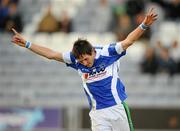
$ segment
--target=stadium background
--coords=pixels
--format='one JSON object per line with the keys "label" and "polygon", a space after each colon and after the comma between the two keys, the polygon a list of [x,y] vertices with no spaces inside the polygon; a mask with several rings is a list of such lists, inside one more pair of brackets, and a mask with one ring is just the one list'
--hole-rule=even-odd
{"label": "stadium background", "polygon": [[[76,72],[68,68],[63,64],[45,59],[34,54],[27,50],[11,44],[12,32],[8,30],[12,27],[14,27],[23,34],[26,39],[41,45],[46,46],[55,50],[64,52],[71,49],[73,43],[78,37],[86,38],[91,42],[95,44],[102,45],[114,42],[122,39],[139,24],[143,17],[144,12],[153,6],[159,15],[159,19],[146,34],[129,49],[127,54],[120,62],[120,75],[122,80],[125,84],[127,93],[129,97],[127,101],[131,109],[134,125],[137,131],[155,131],[164,130],[162,131],[180,130],[180,79],[178,62],[180,61],[180,47],[172,48],[172,45],[180,43],[180,15],[178,12],[180,8],[179,0],[106,0],[12,0],[0,0],[1,4],[0,17],[0,95],[0,131],[81,131],[90,131],[90,122],[88,114],[89,110],[87,100],[82,88],[81,81]],[[168,54],[174,61],[172,68],[177,70],[172,70],[161,66],[155,71],[144,71],[142,62],[145,58],[147,52],[149,47],[154,47],[157,57],[162,57],[164,47],[169,50]],[[54,24],[45,24],[44,30],[39,26],[42,20],[49,9],[53,15],[53,20],[46,21],[50,22],[54,21]],[[5,15],[4,7],[13,12],[10,18],[6,19]],[[69,21],[68,26],[65,24],[57,24],[58,21],[62,21],[63,18]],[[13,18],[18,15],[18,23]],[[3,19],[7,20],[3,24]]]}

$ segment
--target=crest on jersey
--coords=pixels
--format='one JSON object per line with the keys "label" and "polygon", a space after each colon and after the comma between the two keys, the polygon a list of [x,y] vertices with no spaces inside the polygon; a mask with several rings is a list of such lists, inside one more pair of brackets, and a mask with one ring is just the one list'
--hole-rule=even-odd
{"label": "crest on jersey", "polygon": [[102,64],[97,67],[93,67],[91,72],[89,73],[83,73],[83,78],[88,80],[92,80],[103,76],[106,74],[105,66],[106,65]]}

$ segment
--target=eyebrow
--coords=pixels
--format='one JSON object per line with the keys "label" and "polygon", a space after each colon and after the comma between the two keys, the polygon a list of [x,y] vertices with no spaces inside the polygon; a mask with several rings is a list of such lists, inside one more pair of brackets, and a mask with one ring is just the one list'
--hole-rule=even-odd
{"label": "eyebrow", "polygon": [[82,62],[84,59],[85,58],[81,59],[80,58],[76,60],[78,60],[78,62]]}
{"label": "eyebrow", "polygon": [[86,59],[88,59],[86,57],[84,58],[80,59],[82,58],[76,60],[78,60],[79,63],[80,61],[80,63]]}

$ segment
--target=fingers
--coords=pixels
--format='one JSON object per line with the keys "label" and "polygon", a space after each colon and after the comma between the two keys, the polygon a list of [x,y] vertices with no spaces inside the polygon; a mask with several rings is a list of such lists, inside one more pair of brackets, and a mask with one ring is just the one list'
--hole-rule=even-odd
{"label": "fingers", "polygon": [[24,41],[19,37],[16,35],[12,38],[11,42],[20,46],[25,47]]}
{"label": "fingers", "polygon": [[151,8],[150,10],[149,8],[148,15],[151,15],[154,9],[155,8]]}
{"label": "fingers", "polygon": [[14,34],[19,35],[19,34],[13,27],[12,30],[14,33]]}
{"label": "fingers", "polygon": [[151,16],[155,15],[154,8],[150,8],[147,14],[147,16]]}
{"label": "fingers", "polygon": [[14,36],[11,41],[14,43],[18,43],[21,42],[21,39],[16,36]]}
{"label": "fingers", "polygon": [[20,46],[25,47],[25,41],[23,37],[13,28],[12,29],[13,33],[15,34],[12,38],[11,42]]}
{"label": "fingers", "polygon": [[156,13],[153,17],[154,22],[156,19],[157,21],[158,16]]}
{"label": "fingers", "polygon": [[157,17],[158,15],[159,14],[154,14],[153,17]]}
{"label": "fingers", "polygon": [[150,8],[143,22],[145,23],[143,24],[147,24],[145,25],[150,26],[153,22],[157,20],[158,16],[157,18],[158,15],[154,12],[154,8]]}
{"label": "fingers", "polygon": [[158,15],[154,12],[154,8],[150,8],[147,14],[147,16],[153,18],[151,19],[156,20]]}
{"label": "fingers", "polygon": [[13,33],[15,34],[12,39],[13,44],[14,43],[17,43],[22,41],[21,38],[20,34],[13,28],[12,29]]}

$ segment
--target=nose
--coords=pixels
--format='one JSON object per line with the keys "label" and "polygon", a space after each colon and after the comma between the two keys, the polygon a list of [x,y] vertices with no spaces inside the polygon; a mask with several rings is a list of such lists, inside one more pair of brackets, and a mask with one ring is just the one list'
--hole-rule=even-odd
{"label": "nose", "polygon": [[82,64],[85,66],[89,65],[87,64],[89,63],[85,60],[81,62],[83,63]]}

